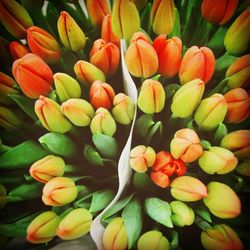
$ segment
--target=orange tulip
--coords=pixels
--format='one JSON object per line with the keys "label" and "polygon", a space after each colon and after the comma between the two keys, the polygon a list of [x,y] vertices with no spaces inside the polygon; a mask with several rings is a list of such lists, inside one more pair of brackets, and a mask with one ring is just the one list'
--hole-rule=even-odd
{"label": "orange tulip", "polygon": [[11,42],[10,41],[9,47],[9,51],[13,59],[14,60],[18,59],[29,53],[30,53],[30,52],[29,48],[19,42],[15,41]]}

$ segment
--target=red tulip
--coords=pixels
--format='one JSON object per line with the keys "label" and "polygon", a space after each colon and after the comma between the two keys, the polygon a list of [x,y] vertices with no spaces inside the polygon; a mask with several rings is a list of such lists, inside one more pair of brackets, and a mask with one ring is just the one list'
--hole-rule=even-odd
{"label": "red tulip", "polygon": [[19,42],[15,41],[11,42],[10,41],[9,47],[9,51],[11,55],[14,60],[18,59],[29,53],[30,53],[30,52],[29,48]]}

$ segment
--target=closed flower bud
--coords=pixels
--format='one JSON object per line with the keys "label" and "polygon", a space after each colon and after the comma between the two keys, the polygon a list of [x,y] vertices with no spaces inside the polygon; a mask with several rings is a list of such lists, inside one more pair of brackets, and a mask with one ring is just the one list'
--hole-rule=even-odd
{"label": "closed flower bud", "polygon": [[1,22],[8,32],[18,39],[25,38],[26,36],[26,29],[31,26],[33,25],[32,21],[28,13],[24,7],[20,5],[17,1],[11,0],[1,0],[0,3],[0,20]]}
{"label": "closed flower bud", "polygon": [[50,99],[43,96],[39,96],[41,97],[35,102],[35,111],[43,126],[48,130],[54,132],[60,133],[64,133],[68,132],[71,128],[72,126],[71,124],[63,114],[60,109],[60,105],[58,104],[54,101]]}
{"label": "closed flower bud", "polygon": [[211,96],[201,101],[201,102],[198,108],[195,113],[194,118],[200,129],[208,131],[210,131],[216,128],[224,119],[226,115],[228,106],[225,99],[223,95],[219,94],[215,94]]}
{"label": "closed flower bud", "polygon": [[241,175],[248,177],[250,177],[250,159],[245,159],[247,160],[244,160],[238,164],[235,170],[237,170],[235,171]]}
{"label": "closed flower bud", "polygon": [[197,46],[193,46],[187,50],[181,62],[179,70],[179,76],[181,84],[184,84],[188,82],[197,78],[201,79],[202,80],[206,83],[210,80],[214,72],[215,66],[215,58],[213,52],[209,48],[205,47],[198,48]]}
{"label": "closed flower bud", "polygon": [[54,156],[55,155],[49,155],[37,161],[30,167],[29,172],[32,177],[38,181],[45,183],[46,183],[50,180],[55,177],[59,177],[63,176],[65,167],[65,164],[62,158]]}
{"label": "closed flower bud", "polygon": [[32,52],[33,53],[37,55],[41,58],[47,63],[55,63],[59,61],[61,57],[61,50],[59,45],[55,38],[46,31],[43,29],[36,26],[33,26],[27,29],[27,40],[29,47]]}
{"label": "closed flower bud", "polygon": [[81,84],[91,85],[94,81],[99,80],[104,83],[106,79],[104,73],[98,68],[94,65],[86,61],[80,60],[74,65],[74,70],[77,77],[77,78]]}
{"label": "closed flower bud", "polygon": [[116,125],[115,121],[110,113],[107,109],[103,108],[98,108],[95,113],[95,115],[91,121],[90,126],[90,127],[92,134],[98,133],[102,133],[106,135],[113,136],[116,131]]}
{"label": "closed flower bud", "polygon": [[247,91],[242,88],[238,88],[231,90],[224,95],[226,101],[228,106],[228,108],[226,116],[226,122],[229,123],[239,123],[247,119],[250,115],[250,99],[248,95]]}
{"label": "closed flower bud", "polygon": [[28,241],[35,244],[46,243],[52,240],[56,234],[56,230],[60,222],[60,217],[55,213],[51,211],[46,211],[37,216],[29,225],[26,232],[26,237],[27,241]]}
{"label": "closed flower bud", "polygon": [[19,115],[15,112],[9,108],[1,106],[0,107],[0,126],[1,128],[10,129],[16,129],[20,127],[21,123],[21,121]]}
{"label": "closed flower bud", "polygon": [[11,43],[10,41],[9,47],[9,51],[11,55],[11,56],[13,59],[14,60],[21,58],[25,55],[29,53],[30,53],[30,52],[29,48],[24,45],[21,43],[16,41],[12,41]]}
{"label": "closed flower bud", "polygon": [[57,229],[57,236],[64,240],[70,240],[79,238],[83,236],[89,232],[91,223],[92,223],[92,214],[87,210],[83,208],[77,208],[68,213],[61,221]]}
{"label": "closed flower bud", "polygon": [[217,182],[210,182],[207,186],[208,191],[208,195],[203,200],[204,204],[207,206],[211,213],[217,217],[224,219],[237,217],[241,212],[241,203],[239,198],[235,192],[228,186],[223,183]]}
{"label": "closed flower bud", "polygon": [[66,11],[62,11],[58,19],[57,26],[60,39],[62,43],[67,49],[72,51],[77,52],[81,50],[85,47],[86,41],[85,35],[84,33],[75,21]]}
{"label": "closed flower bud", "polygon": [[62,102],[61,110],[63,113],[73,124],[77,126],[84,127],[89,125],[94,115],[94,108],[92,107],[90,103],[82,99],[70,99],[63,103]]}
{"label": "closed flower bud", "polygon": [[[175,179],[174,179],[170,186],[171,186],[171,193],[174,198],[181,201],[191,202],[193,201],[197,201],[207,196],[207,189],[205,185],[198,179],[190,176],[182,176]],[[222,197],[221,195],[220,198]]]}
{"label": "closed flower bud", "polygon": [[203,246],[206,250],[213,250],[217,249],[224,250],[243,250],[244,248],[242,243],[240,239],[234,230],[230,227],[224,224],[220,224],[207,229],[201,233],[201,242]]}
{"label": "closed flower bud", "polygon": [[45,204],[51,206],[63,206],[70,203],[74,200],[76,199],[78,192],[77,188],[75,185],[74,181],[69,178],[65,177],[55,177],[46,183],[43,189],[43,192],[42,199]]}
{"label": "closed flower bud", "polygon": [[138,107],[145,113],[149,114],[158,113],[162,111],[165,105],[165,92],[163,87],[161,83],[158,81],[150,79],[146,79],[142,84],[138,99]]}
{"label": "closed flower bud", "polygon": [[174,95],[173,98],[171,106],[171,110],[174,116],[182,118],[186,118],[192,115],[192,114],[199,104],[201,100],[205,88],[205,84],[202,80],[198,79],[196,79],[187,83],[179,88]]}
{"label": "closed flower bud", "polygon": [[108,109],[109,109],[112,107],[114,96],[115,98],[115,93],[113,89],[109,84],[101,82],[102,81],[96,80],[91,86],[89,94],[90,98],[90,102],[95,109],[102,107]]}
{"label": "closed flower bud", "polygon": [[1,209],[6,206],[8,200],[7,197],[7,192],[5,188],[1,183],[0,186],[0,209]]}
{"label": "closed flower bud", "polygon": [[81,95],[81,88],[79,84],[75,79],[68,75],[64,73],[57,73],[53,75],[57,95],[58,95],[61,102],[63,102],[71,98],[79,98]]}
{"label": "closed flower bud", "polygon": [[201,155],[203,151],[203,149],[200,143],[200,140],[198,136],[194,130],[187,128],[183,129],[181,129],[176,132],[173,139],[172,140],[170,146],[171,153],[173,157],[177,159],[181,159],[184,162],[192,162],[198,159]]}
{"label": "closed flower bud", "polygon": [[227,52],[233,55],[240,55],[244,53],[247,50],[250,39],[249,27],[250,25],[250,8],[247,8],[246,10],[241,13],[229,28],[225,36],[224,43]]}
{"label": "closed flower bud", "polygon": [[132,98],[122,93],[120,93],[116,95],[113,100],[113,106],[112,113],[115,120],[119,123],[124,125],[128,125],[133,120],[135,111],[135,106],[134,102]]}
{"label": "closed flower bud", "polygon": [[161,232],[154,230],[150,231],[149,231],[140,236],[140,237],[137,243],[137,249],[140,250],[168,250],[170,249],[170,245],[168,240]]}
{"label": "closed flower bud", "polygon": [[110,222],[106,228],[103,234],[103,243],[105,250],[126,250],[128,245],[128,237],[126,231],[126,230],[122,217],[117,217]]}
{"label": "closed flower bud", "polygon": [[33,99],[37,99],[41,95],[45,95],[49,94],[52,90],[53,78],[53,74],[51,70],[47,64],[38,56],[34,54],[29,53],[14,62],[12,68],[12,72],[15,79],[25,95]]}
{"label": "closed flower bud", "polygon": [[125,61],[129,72],[134,76],[147,78],[153,75],[157,72],[158,66],[158,58],[157,54],[155,50],[151,44],[149,39],[144,33],[140,32],[136,32],[133,36],[131,40],[131,42],[126,52],[125,57]]}
{"label": "closed flower bud", "polygon": [[215,147],[211,147],[208,151],[204,151],[202,155],[199,159],[199,165],[203,171],[209,174],[216,174],[214,173],[221,174],[226,174],[234,170],[237,165],[238,161],[237,159],[232,152],[224,148],[213,146]]}
{"label": "closed flower bud", "polygon": [[182,48],[182,42],[178,37],[174,37],[170,39],[166,39],[166,34],[161,34],[163,35],[159,35],[155,40],[154,39],[153,46],[158,55],[159,64],[158,71],[161,75],[167,78],[169,78],[175,76],[178,72],[181,60]]}

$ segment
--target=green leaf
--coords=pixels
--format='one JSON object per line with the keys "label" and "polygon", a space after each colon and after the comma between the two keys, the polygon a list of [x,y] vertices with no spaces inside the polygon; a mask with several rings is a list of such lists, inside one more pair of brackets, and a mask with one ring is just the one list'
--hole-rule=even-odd
{"label": "green leaf", "polygon": [[98,166],[104,166],[104,164],[103,160],[97,151],[90,145],[86,145],[83,152],[85,157],[88,161],[90,163],[93,165]]}
{"label": "green leaf", "polygon": [[216,63],[215,72],[225,72],[230,65],[238,58],[236,57],[235,57],[226,53],[220,57],[216,60]]}
{"label": "green leaf", "polygon": [[153,190],[155,186],[151,180],[148,174],[146,173],[141,173],[135,172],[134,175],[133,180],[133,184],[136,190],[138,190],[144,192],[148,192],[148,190]]}
{"label": "green leaf", "polygon": [[151,28],[150,18],[151,8],[151,3],[148,3],[146,7],[144,9],[141,15],[140,14],[141,28],[143,29],[149,34],[150,34]]}
{"label": "green leaf", "polygon": [[175,21],[173,29],[171,35],[170,33],[170,37],[172,37],[176,36],[180,38],[181,38],[181,27],[179,13],[177,8],[175,8]]}
{"label": "green leaf", "polygon": [[151,128],[147,136],[147,144],[151,144],[150,143],[153,139],[154,138],[156,140],[161,138],[162,136],[163,128],[162,123],[163,122],[159,121],[155,123]]}
{"label": "green leaf", "polygon": [[170,235],[171,241],[170,243],[171,249],[176,249],[179,245],[179,239],[178,232],[174,230],[171,232],[171,237]]}
{"label": "green leaf", "polygon": [[228,132],[226,125],[222,123],[221,122],[218,126],[214,135],[214,141],[219,142],[223,139],[222,138],[226,136]]}
{"label": "green leaf", "polygon": [[203,207],[201,208],[199,208],[195,209],[195,213],[199,215],[200,217],[208,222],[212,223],[211,216],[210,212],[206,209],[208,208]]}
{"label": "green leaf", "polygon": [[154,220],[167,227],[172,228],[173,228],[173,225],[171,219],[171,209],[169,203],[158,198],[147,198],[145,201],[145,209],[148,215]]}
{"label": "green leaf", "polygon": [[204,150],[209,150],[211,147],[211,145],[209,141],[205,140],[201,140],[200,143]]}
{"label": "green leaf", "polygon": [[180,85],[178,84],[170,84],[168,85],[164,88],[165,92],[167,101],[168,100],[172,98],[175,93],[180,87]]}
{"label": "green leaf", "polygon": [[152,127],[153,126],[155,122],[153,120],[152,115],[146,114],[143,115],[139,118],[136,120],[135,126],[135,129],[137,134],[142,137],[146,137],[149,131],[150,127]]}

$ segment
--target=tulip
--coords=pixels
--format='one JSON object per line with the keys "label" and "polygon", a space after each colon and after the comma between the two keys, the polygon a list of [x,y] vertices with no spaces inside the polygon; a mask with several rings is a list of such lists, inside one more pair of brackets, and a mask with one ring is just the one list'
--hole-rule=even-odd
{"label": "tulip", "polygon": [[76,199],[78,192],[77,188],[75,185],[74,181],[69,178],[65,177],[55,177],[47,182],[44,187],[43,192],[42,199],[45,204],[51,206],[63,206],[70,203],[74,200]]}
{"label": "tulip", "polygon": [[211,182],[207,185],[208,193],[207,197],[203,198],[203,201],[213,215],[217,216],[216,217],[224,219],[237,217],[241,212],[241,203],[239,198],[235,192],[228,186],[223,183],[217,182]]}
{"label": "tulip", "polygon": [[153,2],[150,19],[151,19],[151,24],[154,32],[159,35],[161,34],[165,34],[167,35],[171,33],[173,29],[175,21],[175,10],[174,1],[172,0],[154,0]]}
{"label": "tulip", "polygon": [[27,40],[29,47],[32,52],[33,53],[37,55],[47,63],[55,63],[59,61],[61,57],[61,50],[59,45],[55,38],[46,31],[36,26],[33,26],[27,29]]}
{"label": "tulip", "polygon": [[5,188],[1,183],[0,186],[0,209],[4,208],[6,205],[8,200],[7,199],[7,192]]}
{"label": "tulip", "polygon": [[242,243],[240,239],[234,230],[230,227],[224,224],[220,224],[207,229],[201,233],[201,242],[203,246],[206,250],[213,250],[217,249],[224,250],[243,250],[244,248]]}
{"label": "tulip", "polygon": [[153,46],[158,55],[159,65],[158,69],[158,73],[167,78],[170,78],[176,75],[179,69],[180,63],[181,62],[182,44],[181,40],[177,37],[174,37],[170,39],[166,39],[166,34],[161,34],[163,35],[159,35],[155,40],[154,39]]}
{"label": "tulip", "polygon": [[[97,39],[94,43],[92,48],[90,52],[90,62],[102,70],[105,75],[106,76],[110,76],[114,74],[119,66],[120,54],[119,48],[114,44],[109,42],[110,43],[106,43],[105,41],[101,39]],[[101,79],[96,79],[99,80]]]}
{"label": "tulip", "polygon": [[60,109],[60,105],[58,104],[54,101],[50,99],[43,96],[39,96],[41,97],[35,102],[35,111],[43,126],[45,128],[50,131],[51,131],[59,133],[64,133],[68,132],[71,128],[72,126],[71,124],[63,114]]}
{"label": "tulip", "polygon": [[62,104],[61,109],[62,113],[75,125],[77,126],[84,127],[89,125],[94,115],[94,110],[90,103],[82,99],[70,99],[68,100]]}
{"label": "tulip", "polygon": [[202,100],[200,104],[195,113],[194,118],[200,129],[207,131],[209,131],[215,129],[224,119],[226,115],[228,106],[224,97],[220,94],[215,94],[203,100]]}
{"label": "tulip", "polygon": [[242,158],[246,158],[250,157],[250,131],[248,130],[237,130],[239,131],[234,131],[225,136],[222,140],[220,144],[220,146],[227,149],[232,151],[235,155],[237,157],[241,159]]}
{"label": "tulip", "polygon": [[115,93],[113,89],[109,84],[101,82],[102,81],[96,80],[91,86],[89,94],[90,98],[90,102],[95,109],[102,107],[108,109],[109,109],[112,107],[114,96],[115,98]]}
{"label": "tulip", "polygon": [[168,250],[170,249],[170,245],[168,240],[161,232],[154,230],[150,231],[149,231],[140,236],[140,237],[137,243],[137,249],[140,250]]}
{"label": "tulip", "polygon": [[130,45],[128,48],[125,55],[125,61],[129,72],[134,76],[147,78],[153,75],[157,72],[158,66],[158,58],[157,54],[155,50],[151,44],[149,39],[146,35],[141,32],[138,32],[133,35]]}
{"label": "tulip", "polygon": [[174,95],[173,98],[171,106],[171,110],[173,114],[175,117],[186,118],[192,115],[192,114],[199,104],[200,102],[205,89],[205,84],[202,80],[198,79],[196,79],[187,83],[179,88]]}
{"label": "tulip", "polygon": [[116,131],[116,125],[115,121],[110,113],[107,109],[101,107],[96,110],[95,115],[91,121],[90,126],[90,127],[92,134],[98,133],[102,133],[109,136],[113,136]]}
{"label": "tulip", "polygon": [[138,99],[138,107],[145,113],[149,114],[158,113],[162,111],[165,105],[165,92],[163,87],[161,83],[158,81],[150,79],[146,79],[142,84]]}
{"label": "tulip", "polygon": [[32,21],[28,13],[23,6],[22,6],[17,2],[13,0],[1,0],[0,3],[0,20],[1,22],[8,32],[18,39],[21,39],[26,37],[26,29],[33,25]]}
{"label": "tulip", "polygon": [[202,155],[199,159],[199,165],[203,171],[209,174],[216,174],[214,173],[221,174],[226,174],[234,170],[237,165],[238,161],[237,159],[232,152],[224,148],[213,146],[215,147],[211,147],[208,151],[204,151]]}
{"label": "tulip", "polygon": [[62,11],[58,19],[57,26],[58,31],[60,39],[62,43],[67,49],[72,51],[77,52],[81,50],[85,47],[86,41],[85,35],[84,33],[75,21],[66,11]]}
{"label": "tulip", "polygon": [[74,70],[76,75],[78,79],[81,84],[91,85],[94,81],[99,80],[102,82],[105,82],[105,76],[103,72],[98,68],[94,65],[86,61],[79,60],[74,66]]}
{"label": "tulip", "polygon": [[232,63],[226,72],[226,77],[229,79],[227,85],[229,89],[233,89],[242,87],[243,88],[248,88],[250,84],[250,54],[247,54],[235,60],[233,64]]}
{"label": "tulip", "polygon": [[63,176],[65,167],[65,164],[63,159],[59,157],[57,157],[53,155],[49,155],[37,161],[30,167],[29,172],[32,177],[38,181],[45,183],[46,183],[50,180],[55,177],[59,177]]}
{"label": "tulip", "polygon": [[124,125],[128,125],[133,120],[135,111],[135,106],[134,102],[132,98],[122,93],[120,93],[116,95],[113,100],[113,106],[112,113],[115,120],[117,122]]}
{"label": "tulip", "polygon": [[192,225],[194,221],[195,216],[194,212],[192,208],[188,206],[184,203],[180,201],[172,201],[171,203],[170,201],[171,212],[172,210],[171,220],[173,223],[175,225],[180,227]]}
{"label": "tulip", "polygon": [[103,234],[103,243],[105,250],[126,250],[128,245],[128,237],[126,231],[126,230],[122,217],[117,217],[110,222],[106,228]]}
{"label": "tulip", "polygon": [[205,47],[198,48],[197,46],[193,46],[187,50],[181,62],[179,70],[179,76],[181,84],[184,84],[188,82],[197,78],[201,79],[202,80],[206,83],[210,80],[213,74],[215,67],[215,58],[213,53],[209,48]]}
{"label": "tulip", "polygon": [[0,106],[0,126],[1,128],[10,129],[16,129],[20,127],[21,123],[21,122],[20,118],[18,114],[12,110],[6,107]]}
{"label": "tulip", "polygon": [[[140,26],[140,21],[139,14],[134,3],[132,1],[126,0],[117,0],[113,2],[112,13],[112,28],[115,34],[120,38],[124,38],[128,41],[130,40],[133,34],[139,30]],[[128,24],[128,19],[130,24],[129,26]]]}
{"label": "tulip", "polygon": [[173,157],[177,159],[181,159],[184,162],[192,162],[198,159],[201,155],[203,151],[203,149],[200,143],[200,140],[198,136],[194,130],[187,128],[183,129],[181,129],[176,132],[170,144],[170,150]]}
{"label": "tulip", "polygon": [[224,39],[224,45],[228,53],[232,54],[237,56],[242,54],[247,50],[250,39],[249,27],[250,25],[250,10],[248,7],[246,10],[242,12],[228,29]]}
{"label": "tulip", "polygon": [[53,73],[49,67],[41,58],[34,54],[29,53],[23,57],[17,60],[13,63],[12,70],[13,75],[18,84],[21,88],[24,94],[30,98],[37,99],[41,95],[46,95],[52,91],[53,77]]}
{"label": "tulip", "polygon": [[231,19],[231,18],[234,14],[238,4],[238,0],[228,0],[230,1],[222,0],[217,0],[212,2],[208,0],[203,0],[201,8],[201,12],[203,17],[208,21],[215,24],[223,25]]}
{"label": "tulip", "polygon": [[83,208],[76,208],[78,209],[74,209],[65,216],[61,221],[57,229],[57,236],[64,240],[70,240],[79,238],[83,236],[89,232],[91,223],[92,223],[92,214],[87,210]]}
{"label": "tulip", "polygon": [[231,90],[224,95],[226,101],[228,106],[228,108],[226,116],[226,122],[231,123],[239,123],[245,120],[249,117],[250,113],[249,111],[250,109],[250,99],[248,95],[247,91],[241,88],[237,88],[232,90]]}
{"label": "tulip", "polygon": [[81,95],[81,88],[79,84],[75,79],[68,75],[64,73],[57,73],[53,75],[57,95],[58,95],[61,102],[63,102],[71,98],[79,98]]}
{"label": "tulip", "polygon": [[174,179],[170,186],[171,186],[171,194],[175,199],[188,202],[197,201],[207,196],[207,189],[205,185],[199,180],[196,178],[189,176],[182,176],[175,179]]}
{"label": "tulip", "polygon": [[14,60],[18,59],[29,53],[30,53],[30,52],[29,48],[19,42],[15,41],[11,42],[10,41],[9,47],[9,51],[11,55],[11,56],[13,59]]}
{"label": "tulip", "polygon": [[239,163],[235,170],[236,170],[236,172],[244,176],[249,177],[250,177],[250,160],[248,159],[246,159]]}
{"label": "tulip", "polygon": [[46,243],[52,240],[56,234],[56,230],[60,222],[60,217],[55,213],[51,211],[46,211],[37,216],[29,225],[26,231],[26,237],[27,241],[28,241],[35,244]]}

